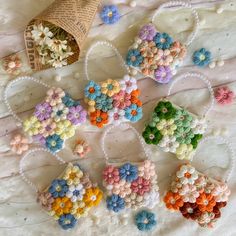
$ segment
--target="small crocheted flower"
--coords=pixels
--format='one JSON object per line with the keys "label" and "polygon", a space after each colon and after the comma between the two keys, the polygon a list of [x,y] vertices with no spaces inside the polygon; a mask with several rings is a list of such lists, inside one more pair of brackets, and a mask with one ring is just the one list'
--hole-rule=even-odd
{"label": "small crocheted flower", "polygon": [[119,81],[121,90],[123,90],[127,93],[130,94],[132,91],[137,90],[137,83],[136,79],[128,75],[125,75],[121,81],[120,82]]}
{"label": "small crocheted flower", "polygon": [[131,104],[135,104],[139,107],[143,106],[142,105],[142,103],[138,98],[140,95],[140,91],[141,90],[137,89],[131,92]]}
{"label": "small crocheted flower", "polygon": [[91,124],[97,126],[98,128],[102,128],[104,125],[108,123],[108,114],[99,110],[95,110],[97,111],[91,113],[90,116],[90,120]]}
{"label": "small crocheted flower", "polygon": [[45,102],[44,103],[36,105],[34,115],[39,119],[37,120],[42,121],[50,118],[51,117],[52,107],[48,104],[50,103]]}
{"label": "small crocheted flower", "polygon": [[175,211],[179,210],[179,208],[183,206],[184,203],[181,197],[178,193],[173,193],[170,191],[165,195],[164,199],[163,199],[165,203],[167,208],[171,210],[177,210]]}
{"label": "small crocheted flower", "polygon": [[234,96],[234,92],[230,90],[227,86],[223,86],[225,87],[220,87],[216,89],[214,94],[217,102],[218,104],[223,105],[231,104],[233,102]]}
{"label": "small crocheted flower", "polygon": [[177,178],[179,178],[182,185],[183,183],[183,185],[188,184],[193,185],[198,178],[198,174],[196,170],[193,166],[186,164],[187,165],[182,165],[179,170],[176,174]]}
{"label": "small crocheted flower", "polygon": [[159,198],[159,194],[158,190],[152,190],[148,193],[150,194],[145,194],[144,197],[144,206],[148,208],[152,209],[158,204],[160,200]]}
{"label": "small crocheted flower", "polygon": [[157,52],[157,54],[155,58],[157,61],[157,65],[159,66],[163,66],[165,67],[170,66],[170,65],[173,61],[174,60],[169,49],[164,49],[166,50],[159,49]]}
{"label": "small crocheted flower", "polygon": [[171,137],[174,133],[174,132],[177,128],[177,127],[174,122],[174,119],[170,119],[168,120],[162,119],[156,126],[159,131],[160,131],[163,136],[166,135],[170,135]]}
{"label": "small crocheted flower", "polygon": [[145,178],[143,179],[151,180],[151,178],[156,176],[155,168],[155,164],[149,160],[145,160],[142,165],[138,167],[138,176]]}
{"label": "small crocheted flower", "polygon": [[214,197],[217,203],[218,202],[227,202],[230,194],[231,194],[231,192],[227,185],[228,184],[222,183],[218,183],[220,184],[216,184],[215,188],[213,189],[211,193]]}
{"label": "small crocheted flower", "polygon": [[145,179],[142,177],[138,177],[136,180],[131,183],[131,188],[133,192],[137,193],[137,194],[142,196],[146,193],[150,192],[151,188],[151,185],[149,180]]}
{"label": "small crocheted flower", "polygon": [[186,159],[184,160],[191,160],[194,154],[193,147],[191,144],[180,144],[180,145],[176,150],[176,155],[178,159],[182,160]]}
{"label": "small crocheted flower", "polygon": [[61,139],[63,139],[64,140],[74,136],[75,134],[75,126],[71,124],[72,123],[68,120],[65,120],[61,121],[57,123],[57,127],[55,131],[57,135],[59,135]]}
{"label": "small crocheted flower", "polygon": [[68,186],[66,181],[62,179],[56,179],[54,180],[53,180],[50,186],[48,192],[49,190],[49,192],[54,198],[63,197],[65,196],[68,190]]}
{"label": "small crocheted flower", "polygon": [[81,178],[83,177],[83,173],[78,166],[70,164],[69,164],[66,169],[64,174],[63,179],[67,181],[67,183],[69,186],[72,185],[77,185],[82,181]]}
{"label": "small crocheted flower", "polygon": [[126,108],[125,109],[125,118],[126,118],[132,122],[136,122],[141,119],[143,115],[142,111],[142,107],[137,106],[136,104],[130,104],[132,105]]}
{"label": "small crocheted flower", "polygon": [[58,221],[59,225],[65,230],[72,229],[70,228],[74,228],[75,224],[76,226],[77,221],[73,215],[71,214],[64,214],[62,215],[61,215]]}
{"label": "small crocheted flower", "polygon": [[171,37],[166,33],[160,33],[158,32],[154,38],[154,42],[155,42],[157,47],[161,49],[166,49],[170,48],[171,45],[173,41]]}
{"label": "small crocheted flower", "polygon": [[154,213],[147,211],[144,210],[140,212],[135,216],[135,221],[138,229],[141,231],[149,231],[155,227],[157,223],[156,218]]}
{"label": "small crocheted flower", "polygon": [[155,36],[157,32],[155,27],[151,24],[146,24],[148,25],[144,25],[141,29],[139,33],[139,38],[144,41],[144,40],[151,41],[152,41]]}
{"label": "small crocheted flower", "polygon": [[58,122],[64,120],[68,119],[67,118],[67,114],[69,113],[69,108],[67,107],[62,103],[58,104],[54,106],[53,106],[52,110],[51,117],[52,118],[56,121],[54,122]]}
{"label": "small crocheted flower", "polygon": [[15,55],[11,56],[10,56],[4,59],[3,60],[3,67],[6,72],[13,75],[17,75],[20,74],[20,69],[22,65],[22,63],[19,57]]}
{"label": "small crocheted flower", "polygon": [[112,193],[118,195],[122,198],[123,198],[128,195],[131,194],[132,190],[131,189],[131,185],[130,183],[125,181],[126,180],[123,180],[119,181],[120,182],[114,184],[113,186]]}
{"label": "small crocheted flower", "polygon": [[194,52],[193,57],[193,63],[198,66],[200,67],[204,67],[208,65],[211,61],[211,52],[208,51],[204,48],[202,48]]}
{"label": "small crocheted flower", "polygon": [[63,104],[67,107],[71,107],[80,105],[80,102],[78,101],[74,101],[76,100],[72,99],[70,95],[66,93],[66,94],[62,99]]}
{"label": "small crocheted flower", "polygon": [[110,184],[114,184],[119,182],[120,181],[119,170],[119,169],[110,165],[106,167],[103,171],[103,179],[106,183],[110,185]]}
{"label": "small crocheted flower", "polygon": [[123,109],[131,105],[131,94],[126,93],[124,90],[121,90],[121,91],[113,96],[113,106],[120,109]]}
{"label": "small crocheted flower", "polygon": [[101,95],[101,89],[100,85],[99,85],[93,81],[89,81],[84,90],[85,96],[87,98],[93,100],[95,100],[96,97]]}
{"label": "small crocheted flower", "polygon": [[106,96],[108,95],[102,94],[100,96],[95,99],[95,108],[99,110],[102,110],[103,112],[107,112],[113,108],[113,98],[111,97]]}
{"label": "small crocheted flower", "polygon": [[39,131],[40,135],[41,133],[43,137],[47,137],[54,134],[55,132],[55,130],[57,126],[56,121],[55,123],[52,119],[49,119],[45,120],[41,122],[41,126]]}
{"label": "small crocheted flower", "polygon": [[172,77],[172,73],[170,67],[168,66],[161,66],[156,70],[155,71],[155,78],[157,82],[164,84],[169,83]]}
{"label": "small crocheted flower", "polygon": [[45,101],[51,105],[52,107],[57,105],[58,104],[62,103],[62,99],[65,95],[65,92],[60,88],[52,88],[47,91],[47,95]]}
{"label": "small crocheted flower", "polygon": [[11,140],[10,142],[11,150],[17,154],[20,155],[26,151],[27,151],[29,147],[29,143],[30,143],[28,139],[22,135],[20,134],[16,134]]}
{"label": "small crocheted flower", "polygon": [[125,200],[126,207],[129,208],[133,208],[131,209],[136,210],[141,207],[144,206],[144,196],[139,195],[136,193],[132,192],[131,194],[126,196],[124,200]]}
{"label": "small crocheted flower", "polygon": [[192,130],[194,134],[204,134],[206,131],[207,127],[207,123],[205,119],[204,118],[200,119],[195,118],[195,120],[194,118],[191,122],[190,127]]}
{"label": "small crocheted flower", "polygon": [[75,202],[83,199],[83,195],[85,194],[85,190],[82,184],[78,184],[76,185],[70,185],[68,190],[66,194],[67,197],[71,199],[72,202]]}
{"label": "small crocheted flower", "polygon": [[59,135],[55,134],[51,135],[46,138],[46,142],[45,144],[48,149],[53,152],[56,152],[62,149],[64,142]]}
{"label": "small crocheted flower", "polygon": [[121,17],[118,9],[116,5],[105,5],[102,9],[100,13],[100,16],[102,20],[105,24],[113,24],[119,21],[120,17]]}
{"label": "small crocheted flower", "polygon": [[81,105],[78,105],[74,107],[70,107],[69,109],[69,113],[67,115],[67,119],[74,125],[76,125],[81,124],[86,122],[86,119],[87,113]]}
{"label": "small crocheted flower", "polygon": [[24,132],[25,132],[30,136],[36,135],[40,133],[39,132],[41,125],[40,121],[38,120],[36,116],[31,116],[30,118],[26,119],[23,123],[23,128]]}
{"label": "small crocheted flower", "polygon": [[142,133],[143,138],[144,138],[146,143],[149,144],[153,144],[155,145],[159,143],[163,136],[162,135],[159,130],[155,127],[152,127],[148,126],[144,129],[146,130]]}
{"label": "small crocheted flower", "polygon": [[125,117],[125,111],[123,110],[117,109],[119,108],[115,108],[109,111],[108,112],[109,119],[109,123],[113,124],[117,124],[116,125],[121,123],[125,121],[126,120]]}
{"label": "small crocheted flower", "polygon": [[182,126],[177,126],[177,128],[174,133],[175,136],[178,143],[179,142],[181,144],[185,144],[190,145],[192,141],[193,137],[194,139],[194,134],[192,130],[191,131],[190,127],[186,127],[186,128]]}
{"label": "small crocheted flower", "polygon": [[182,109],[181,110],[177,110],[176,112],[175,119],[175,124],[178,126],[186,127],[190,127],[191,123],[193,119],[193,118],[186,110]]}
{"label": "small crocheted flower", "polygon": [[118,81],[110,79],[107,80],[101,83],[101,92],[106,95],[110,97],[111,97],[120,91],[120,85]]}
{"label": "small crocheted flower", "polygon": [[127,182],[131,182],[137,179],[138,177],[138,171],[137,167],[129,163],[127,163],[123,165],[119,168],[119,171],[121,179],[125,179]]}
{"label": "small crocheted flower", "polygon": [[157,106],[156,105],[155,111],[157,115],[160,119],[167,119],[167,120],[175,117],[176,111],[176,110],[169,101],[160,101]]}
{"label": "small crocheted flower", "polygon": [[69,198],[65,197],[60,197],[56,198],[52,205],[52,209],[55,213],[56,216],[61,216],[61,215],[70,213],[70,212],[72,208],[73,204]]}
{"label": "small crocheted flower", "polygon": [[93,188],[86,189],[86,193],[85,193],[83,201],[84,201],[87,207],[97,206],[101,201],[103,196],[103,195],[100,189],[96,187],[91,187]]}
{"label": "small crocheted flower", "polygon": [[196,202],[198,205],[200,211],[203,212],[207,211],[208,212],[212,212],[213,210],[213,208],[216,204],[216,202],[213,196],[214,195],[209,194],[201,193],[199,197],[197,198]]}
{"label": "small crocheted flower", "polygon": [[87,216],[88,213],[90,208],[86,206],[86,204],[82,201],[78,201],[80,202],[75,202],[73,205],[72,212],[76,219],[78,219],[82,217],[83,216]]}
{"label": "small crocheted flower", "polygon": [[125,203],[124,199],[119,196],[119,195],[114,194],[112,195],[108,197],[107,196],[106,202],[108,210],[110,210],[116,212],[116,213],[124,209],[125,207]]}
{"label": "small crocheted flower", "polygon": [[84,141],[82,140],[78,140],[73,152],[78,155],[82,158],[86,156],[85,155],[91,151],[91,149],[89,145]]}
{"label": "small crocheted flower", "polygon": [[214,218],[214,213],[212,212],[203,212],[198,218],[197,220],[200,226],[205,227],[212,227],[211,222]]}
{"label": "small crocheted flower", "polygon": [[180,59],[183,59],[186,55],[187,50],[185,46],[180,43],[180,42],[177,41],[173,43],[170,48],[171,55],[176,58],[176,57]]}
{"label": "small crocheted flower", "polygon": [[137,67],[143,62],[143,58],[140,53],[140,51],[135,49],[130,49],[132,50],[129,50],[127,55],[126,58],[126,62],[128,66],[132,66]]}
{"label": "small crocheted flower", "polygon": [[198,209],[198,205],[195,203],[190,203],[186,202],[188,203],[184,203],[184,205],[179,209],[183,216],[188,219],[197,220],[197,218],[201,215],[201,211]]}
{"label": "small crocheted flower", "polygon": [[197,190],[195,185],[194,185],[187,184],[182,186],[182,189],[179,190],[179,194],[181,195],[184,202],[186,202],[195,203],[197,198],[199,197],[199,192]]}
{"label": "small crocheted flower", "polygon": [[158,145],[161,147],[164,152],[171,152],[175,153],[177,148],[179,147],[179,143],[176,141],[176,137],[172,136],[163,136],[163,137],[159,143]]}
{"label": "small crocheted flower", "polygon": [[37,198],[37,202],[41,204],[42,208],[43,208],[48,211],[50,211],[52,207],[52,203],[54,202],[54,198],[52,197],[51,193],[47,192],[40,192],[39,194],[38,192]]}

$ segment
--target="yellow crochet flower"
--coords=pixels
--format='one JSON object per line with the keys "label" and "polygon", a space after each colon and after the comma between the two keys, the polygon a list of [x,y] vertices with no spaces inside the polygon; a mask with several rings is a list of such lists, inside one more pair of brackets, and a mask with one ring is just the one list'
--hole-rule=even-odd
{"label": "yellow crochet flower", "polygon": [[61,137],[61,139],[63,139],[64,140],[74,136],[75,134],[75,126],[73,125],[72,124],[69,120],[63,120],[57,123],[57,127],[55,131],[55,133]]}
{"label": "yellow crochet flower", "polygon": [[174,119],[166,120],[164,119],[160,121],[156,126],[159,131],[160,129],[161,134],[163,135],[167,135],[171,136],[174,135],[174,131],[178,128],[177,127],[174,123]]}
{"label": "yellow crochet flower", "polygon": [[78,219],[83,216],[86,216],[87,215],[90,208],[88,207],[86,207],[86,205],[83,201],[79,201],[79,202],[74,203],[71,213],[72,214],[77,218],[75,219]]}
{"label": "yellow crochet flower", "polygon": [[76,185],[80,183],[80,179],[83,177],[83,173],[78,166],[73,166],[70,162],[67,167],[65,171],[63,179],[65,179],[66,180],[68,185],[72,185],[72,184]]}
{"label": "yellow crochet flower", "polygon": [[85,194],[83,200],[84,201],[86,206],[88,207],[97,206],[100,202],[102,200],[103,194],[100,189],[96,187],[92,187],[92,188],[87,189]]}
{"label": "yellow crochet flower", "polygon": [[39,134],[39,131],[41,127],[41,123],[40,122],[37,118],[36,116],[31,116],[30,118],[26,119],[23,123],[23,130],[30,136],[36,135]]}
{"label": "yellow crochet flower", "polygon": [[176,150],[176,154],[178,159],[182,160],[186,159],[184,160],[191,160],[194,154],[194,152],[192,144],[181,144]]}
{"label": "yellow crochet flower", "polygon": [[60,216],[64,214],[69,214],[71,211],[73,204],[69,198],[65,197],[62,198],[58,197],[60,198],[56,198],[52,205],[52,211],[56,213],[55,214],[56,216]]}
{"label": "yellow crochet flower", "polygon": [[102,93],[108,95],[106,96],[112,97],[112,96],[120,91],[120,86],[119,82],[118,82],[115,80],[110,79],[106,80],[107,81],[101,83],[101,91]]}

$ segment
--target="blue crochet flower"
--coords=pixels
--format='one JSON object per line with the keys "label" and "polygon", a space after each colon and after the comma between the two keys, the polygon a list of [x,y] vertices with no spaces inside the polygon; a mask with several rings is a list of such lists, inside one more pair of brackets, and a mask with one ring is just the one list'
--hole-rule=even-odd
{"label": "blue crochet flower", "polygon": [[155,42],[157,47],[164,50],[167,49],[169,49],[170,48],[172,43],[173,43],[173,39],[166,33],[157,33],[155,37],[154,38],[154,42]]}
{"label": "blue crochet flower", "polygon": [[129,164],[131,163],[127,163],[125,164],[119,168],[119,173],[121,178],[126,180],[127,182],[131,182],[137,179],[138,177],[138,170],[136,166]]}
{"label": "blue crochet flower", "polygon": [[62,215],[61,215],[58,221],[59,225],[65,230],[71,229],[72,228],[76,225],[77,221],[75,217],[71,214],[64,214]]}
{"label": "blue crochet flower", "polygon": [[66,180],[62,179],[57,179],[53,180],[50,186],[48,191],[50,192],[54,199],[55,198],[60,197],[64,197],[66,194],[69,188],[67,184]]}
{"label": "blue crochet flower", "polygon": [[143,58],[139,50],[134,49],[130,49],[132,50],[129,50],[126,57],[126,61],[127,65],[137,67],[143,62]]}
{"label": "blue crochet flower", "polygon": [[117,213],[118,212],[124,209],[125,207],[125,203],[124,199],[119,196],[119,195],[114,194],[106,198],[107,207],[108,209],[113,211]]}
{"label": "blue crochet flower", "polygon": [[105,24],[113,24],[119,21],[120,17],[121,17],[119,12],[117,6],[113,5],[105,5],[102,9],[100,13],[100,16],[102,20]]}
{"label": "blue crochet flower", "polygon": [[208,65],[211,61],[211,53],[204,48],[202,48],[194,52],[193,57],[193,63],[198,66],[200,67],[204,67]]}
{"label": "blue crochet flower", "polygon": [[137,227],[140,231],[147,231],[151,230],[154,226],[156,226],[157,223],[156,219],[155,214],[151,212],[143,210],[143,211],[140,212],[136,215],[135,220]]}
{"label": "blue crochet flower", "polygon": [[55,134],[52,135],[47,137],[46,140],[46,144],[45,144],[48,149],[52,152],[56,152],[62,149],[64,141],[61,139],[59,135]]}
{"label": "blue crochet flower", "polygon": [[90,99],[91,100],[95,100],[96,97],[101,95],[101,88],[98,84],[93,81],[89,81],[89,82],[86,86],[84,90],[85,96],[86,97]]}
{"label": "blue crochet flower", "polygon": [[113,99],[112,97],[108,97],[108,96],[104,94],[100,94],[102,95],[98,97],[95,99],[96,106],[95,104],[96,109],[101,110],[104,112],[106,112],[112,109],[113,107]]}
{"label": "blue crochet flower", "polygon": [[130,104],[132,105],[126,108],[125,109],[125,118],[126,118],[132,122],[134,123],[141,119],[143,114],[142,111],[142,107],[140,107],[135,104]]}
{"label": "blue crochet flower", "polygon": [[67,92],[66,95],[62,98],[62,102],[68,107],[72,107],[75,106],[80,105],[80,102],[78,101],[73,100],[69,94]]}

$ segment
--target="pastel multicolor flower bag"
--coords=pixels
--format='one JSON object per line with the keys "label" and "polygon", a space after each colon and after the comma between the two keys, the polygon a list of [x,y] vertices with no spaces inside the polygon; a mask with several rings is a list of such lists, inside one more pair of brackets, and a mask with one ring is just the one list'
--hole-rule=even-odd
{"label": "pastel multicolor flower bag", "polygon": [[62,164],[66,164],[67,163],[56,154],[51,152],[46,149],[41,148],[37,148],[29,151],[23,157],[20,162],[20,174],[25,182],[29,184],[33,188],[37,194],[37,201],[41,204],[42,208],[58,222],[62,229],[66,230],[75,227],[80,217],[86,216],[90,209],[98,205],[102,199],[103,194],[96,184],[93,184],[90,179],[88,174],[82,170],[80,166],[77,164],[68,163],[64,171],[58,178],[54,179],[51,183],[45,190],[41,191],[37,188],[35,184],[31,182],[29,178],[25,176],[23,169],[23,164],[26,158],[30,157],[31,154],[37,154],[37,156],[42,152],[50,153],[54,157]]}
{"label": "pastel multicolor flower bag", "polygon": [[[198,142],[202,139],[203,135],[206,131],[207,125],[206,117],[208,113],[212,108],[214,104],[214,95],[213,90],[210,83],[203,75],[196,73],[186,73],[177,77],[172,83],[169,89],[167,97],[163,98],[159,101],[154,109],[150,122],[146,126],[142,134],[144,139],[147,144],[159,146],[164,152],[170,152],[176,154],[176,158],[183,160],[183,159],[190,160],[192,159],[194,152],[198,145]],[[206,84],[210,93],[211,101],[205,112],[202,116],[199,116],[189,112],[188,110],[177,105],[170,101],[168,97],[170,96],[173,86],[178,82],[183,79],[188,79],[192,77],[200,79]]]}
{"label": "pastel multicolor flower bag", "polygon": [[220,137],[207,137],[202,140],[201,143],[208,141],[216,141],[220,144],[226,144],[230,155],[230,161],[228,171],[226,175],[225,180],[221,177],[219,177],[223,179],[215,179],[205,174],[200,172],[194,168],[191,164],[183,164],[179,167],[177,172],[173,179],[170,190],[166,194],[164,198],[165,203],[167,208],[173,211],[178,211],[187,219],[196,221],[200,226],[205,227],[212,227],[215,222],[221,217],[222,208],[226,206],[227,204],[230,193],[229,187],[227,183],[231,176],[235,162],[235,155],[231,145],[224,139]]}
{"label": "pastel multicolor flower bag", "polygon": [[[160,83],[168,83],[176,73],[176,71],[183,61],[185,57],[187,52],[187,48],[193,41],[198,31],[199,19],[197,12],[195,11],[189,3],[178,1],[172,1],[161,4],[155,13],[152,18],[151,23],[144,25],[139,32],[138,37],[136,37],[135,41],[128,51],[126,58],[126,64],[135,71],[139,72],[143,75],[151,78],[156,81]],[[179,41],[175,40],[168,34],[164,32],[159,32],[156,28],[154,21],[156,17],[160,12],[163,8],[170,7],[176,7],[180,5],[180,8],[185,8],[190,9],[195,22],[193,31],[184,43],[180,43]]]}
{"label": "pastel multicolor flower bag", "polygon": [[106,129],[103,135],[102,140],[102,148],[106,161],[106,166],[103,172],[103,184],[106,189],[106,201],[108,210],[115,212],[120,212],[126,209],[137,209],[143,206],[150,208],[153,208],[159,201],[159,189],[157,183],[157,175],[155,169],[155,164],[150,160],[147,152],[144,146],[144,144],[136,129],[131,126],[127,124],[121,124],[124,128],[128,128],[133,130],[136,136],[138,137],[145,154],[147,160],[136,163],[125,162],[121,164],[115,163],[110,161],[107,153],[105,149],[105,139],[107,135],[113,128],[117,128],[119,126],[111,126]]}
{"label": "pastel multicolor flower bag", "polygon": [[[135,78],[131,77],[122,57],[116,48],[111,44],[105,41],[98,41],[90,47],[86,55],[85,60],[85,72],[87,80],[89,81],[84,90],[85,100],[88,106],[88,111],[90,119],[91,124],[96,126],[100,128],[107,124],[118,124],[125,121],[136,122],[142,118],[142,103],[139,99],[140,91],[137,86],[137,82]],[[122,62],[122,65],[126,68],[128,73],[119,81],[108,79],[102,82],[98,83],[94,81],[89,79],[88,70],[88,58],[93,49],[100,45],[104,45],[109,47],[114,50],[116,54]]]}
{"label": "pastel multicolor flower bag", "polygon": [[[76,127],[80,125],[86,121],[87,112],[84,109],[80,104],[80,102],[72,99],[71,96],[60,88],[55,88],[48,85],[32,77],[19,77],[15,80],[10,82],[7,86],[4,92],[4,101],[9,111],[17,121],[21,123],[23,127],[24,132],[35,140],[43,145],[48,149],[53,152],[57,152],[63,149],[65,141],[75,135]],[[45,98],[42,102],[35,106],[35,110],[33,114],[24,121],[19,117],[16,114],[12,109],[8,101],[8,93],[12,85],[14,85],[18,82],[25,81],[23,80],[32,81],[43,86],[48,90]]]}

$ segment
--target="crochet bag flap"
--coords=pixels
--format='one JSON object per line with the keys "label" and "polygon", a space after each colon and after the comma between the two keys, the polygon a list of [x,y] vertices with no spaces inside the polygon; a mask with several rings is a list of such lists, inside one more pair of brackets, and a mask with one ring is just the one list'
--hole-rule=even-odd
{"label": "crochet bag flap", "polygon": [[[171,80],[173,75],[175,75],[178,68],[182,63],[185,57],[187,52],[187,48],[192,42],[197,34],[199,22],[199,18],[197,13],[192,7],[189,3],[178,1],[171,1],[163,4],[159,7],[154,15],[153,15],[151,23],[144,25],[139,32],[132,46],[130,47],[126,57],[126,63],[134,72],[138,71],[143,75],[151,78],[156,81],[160,83],[167,83]],[[187,41],[183,44],[178,41],[173,39],[170,35],[164,32],[159,32],[154,24],[154,20],[163,8],[175,7],[180,5],[180,8],[185,8],[190,9],[192,14],[194,18],[195,24],[192,34],[188,37]]]}
{"label": "crochet bag flap", "polygon": [[[142,161],[138,163],[134,163],[126,162],[120,165],[120,164],[109,163],[107,154],[104,147],[104,140],[107,133],[115,126],[110,126],[104,133],[102,140],[102,147],[106,161],[106,166],[103,172],[102,176],[103,180],[103,184],[106,190],[106,199],[107,209],[116,213],[121,212],[125,209],[133,209],[135,210],[141,207],[145,207],[152,208],[159,202],[159,188],[157,184],[157,175],[155,169],[155,164],[149,159]],[[126,127],[132,129],[139,138],[145,154],[148,159],[148,154],[144,147],[144,144],[136,129],[126,124],[122,124]]]}
{"label": "crochet bag flap", "polygon": [[[93,207],[98,206],[102,199],[103,195],[102,191],[98,188],[96,184],[93,184],[89,177],[87,173],[81,169],[81,167],[77,164],[68,163],[68,164],[64,171],[58,178],[54,179],[51,183],[45,190],[41,192],[37,188],[25,175],[23,171],[23,163],[25,158],[29,157],[29,154],[35,153],[40,151],[49,152],[48,150],[44,149],[35,149],[28,152],[22,159],[20,163],[20,173],[23,178],[37,193],[37,200],[45,211],[56,220],[62,229],[66,230],[75,227],[80,217],[84,217]],[[67,163],[55,154],[51,153],[62,165]]]}
{"label": "crochet bag flap", "polygon": [[[233,169],[234,159],[234,153],[232,148],[230,144],[226,141],[220,137],[217,138],[221,143],[223,142],[227,144],[230,153],[231,159],[231,164],[227,174],[226,181],[221,180],[217,180],[206,175],[198,171],[190,164],[182,164],[178,169],[172,181],[170,190],[165,194],[164,201],[168,209],[172,211],[180,211],[184,218],[196,221],[200,226],[205,227],[213,227],[213,225],[221,216],[222,207],[226,207],[230,193],[230,190],[227,182],[229,179]],[[202,140],[202,143],[208,140],[212,141],[218,137],[209,137]]]}
{"label": "crochet bag flap", "polygon": [[88,58],[93,49],[99,45],[104,45],[109,47],[113,49],[122,62],[122,65],[127,69],[121,55],[115,47],[109,43],[105,41],[98,41],[90,47],[86,55],[85,60],[85,72],[88,82],[84,90],[85,102],[88,106],[88,112],[90,119],[91,124],[100,128],[107,124],[118,124],[122,122],[129,121],[134,123],[142,118],[142,103],[139,98],[140,94],[140,90],[138,88],[136,79],[127,74],[119,81],[108,79],[102,82],[98,83],[89,79],[88,72]]}
{"label": "crochet bag flap", "polygon": [[[42,144],[48,149],[53,152],[57,152],[63,149],[65,141],[75,135],[76,127],[82,124],[86,121],[87,112],[80,104],[80,102],[72,99],[71,96],[60,88],[51,87],[44,83],[32,77],[20,77],[15,80],[9,83],[5,91],[5,102],[11,114],[23,125],[23,129],[26,134],[33,138],[33,140]],[[44,87],[48,89],[45,99],[40,103],[35,106],[35,109],[33,114],[23,121],[14,113],[9,104],[7,99],[7,95],[8,91],[12,85],[23,80],[29,80],[44,86]]]}
{"label": "crochet bag flap", "polygon": [[203,135],[206,131],[207,127],[207,122],[205,118],[208,113],[212,108],[214,104],[214,97],[212,88],[209,81],[201,74],[193,73],[187,73],[178,77],[174,80],[169,88],[168,95],[169,97],[174,84],[180,80],[185,79],[189,77],[195,77],[201,80],[206,83],[211,96],[211,103],[204,115],[200,117],[190,112],[186,109],[180,107],[176,105],[167,98],[161,99],[157,104],[153,111],[152,116],[150,122],[146,126],[142,134],[143,137],[146,143],[159,146],[164,152],[170,152],[176,154],[176,158],[183,160],[183,159],[190,160],[192,159],[194,152],[198,145],[198,142],[202,139]]}

